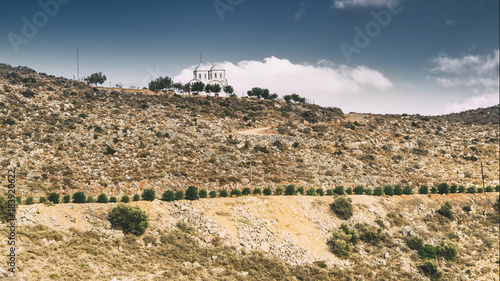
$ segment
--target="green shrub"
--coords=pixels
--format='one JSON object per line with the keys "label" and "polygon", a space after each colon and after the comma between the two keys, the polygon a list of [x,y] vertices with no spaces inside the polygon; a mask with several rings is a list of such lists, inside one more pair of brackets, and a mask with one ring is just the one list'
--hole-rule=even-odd
{"label": "green shrub", "polygon": [[129,203],[130,201],[130,200],[129,196],[126,195],[122,196],[121,201],[121,202],[125,203]]}
{"label": "green shrub", "polygon": [[216,198],[217,196],[217,192],[215,191],[210,191],[209,194],[210,198]]}
{"label": "green shrub", "polygon": [[375,231],[371,230],[368,226],[364,226],[366,227],[363,227],[359,235],[360,239],[361,240],[366,243],[369,243],[375,246],[377,245],[382,238],[382,230],[383,229],[379,228]]}
{"label": "green shrub", "polygon": [[431,186],[431,194],[436,194],[437,192],[437,188],[433,186],[432,188]]}
{"label": "green shrub", "polygon": [[332,189],[327,189],[326,191],[326,195],[329,196],[333,196],[334,194],[334,190]]}
{"label": "green shrub", "polygon": [[424,240],[421,238],[417,236],[413,236],[406,241],[407,246],[411,249],[416,251],[419,252],[424,248]]}
{"label": "green shrub", "polygon": [[364,191],[366,195],[372,195],[373,194],[373,190],[371,188],[367,187]]}
{"label": "green shrub", "polygon": [[388,196],[393,196],[394,194],[394,189],[392,185],[386,185],[384,188],[384,194]]}
{"label": "green shrub", "polygon": [[55,204],[59,204],[60,200],[60,194],[55,192],[53,192],[49,194],[47,200]]}
{"label": "green shrub", "polygon": [[273,195],[271,194],[273,193],[271,188],[267,187],[263,189],[263,194],[267,196]]}
{"label": "green shrub", "polygon": [[442,274],[438,269],[437,265],[429,261],[425,261],[422,265],[419,266],[419,268],[423,273],[425,275],[431,279],[432,280],[438,280],[441,278]]}
{"label": "green shrub", "polygon": [[133,201],[140,201],[141,196],[138,194],[134,194],[133,199]]}
{"label": "green shrub", "polygon": [[364,191],[364,187],[360,185],[357,185],[354,189],[354,193],[358,195],[364,194],[363,193]]}
{"label": "green shrub", "polygon": [[277,187],[275,191],[275,195],[282,195],[283,191],[283,189],[279,187]]}
{"label": "green shrub", "polygon": [[328,267],[325,261],[314,261],[313,264],[321,268],[327,269],[326,268]]}
{"label": "green shrub", "polygon": [[103,193],[101,193],[98,197],[97,202],[100,203],[108,203],[108,200],[107,196]]}
{"label": "green shrub", "polygon": [[16,201],[18,204],[22,204],[22,197],[20,196],[16,196]]}
{"label": "green shrub", "polygon": [[377,246],[379,242],[383,239],[382,230],[384,229],[380,228],[376,228],[376,230],[373,230],[368,227],[364,227],[360,235],[360,238],[363,242],[373,244],[371,245]]}
{"label": "green shrub", "polygon": [[378,186],[374,189],[373,194],[373,195],[377,196],[381,196],[383,195],[383,191],[382,187]]}
{"label": "green shrub", "polygon": [[111,198],[110,196],[109,202],[112,203],[116,203],[117,202],[117,198],[113,196]]}
{"label": "green shrub", "polygon": [[93,197],[94,196],[88,196],[86,202],[89,203],[94,203],[95,201]]}
{"label": "green shrub", "polygon": [[[178,191],[176,191],[174,197],[175,200],[183,200],[184,198],[184,191],[180,190]],[[226,195],[227,197],[227,193],[226,191]]]}
{"label": "green shrub", "polygon": [[450,189],[449,192],[452,193],[457,193],[458,187],[458,185],[454,183],[450,185]]}
{"label": "green shrub", "polygon": [[351,187],[348,187],[345,191],[346,194],[348,195],[352,195],[353,193],[353,191]]}
{"label": "green shrub", "polygon": [[208,194],[206,189],[202,189],[200,190],[199,191],[199,198],[207,198],[207,196]]}
{"label": "green shrub", "polygon": [[341,219],[345,220],[349,219],[352,215],[352,202],[351,198],[348,198],[343,196],[338,198],[331,204],[331,208],[334,213]]}
{"label": "green shrub", "polygon": [[451,220],[453,220],[453,215],[452,206],[450,202],[445,202],[437,212],[441,215]]}
{"label": "green shrub", "polygon": [[245,188],[243,188],[242,191],[242,195],[246,196],[251,194],[251,189],[247,187]]}
{"label": "green shrub", "polygon": [[73,199],[73,203],[85,203],[86,201],[86,197],[84,193],[80,191],[81,192],[75,192],[72,197]]}
{"label": "green shrub", "polygon": [[436,249],[434,246],[427,244],[425,244],[423,248],[419,251],[419,255],[421,259],[435,259],[437,255]]}
{"label": "green shrub", "polygon": [[30,197],[27,197],[26,201],[26,205],[31,205],[35,204],[33,197],[29,196]]}
{"label": "green shrub", "polygon": [[467,188],[467,193],[473,194],[476,193],[476,188],[475,186],[471,186]]}
{"label": "green shrub", "polygon": [[296,190],[295,185],[291,184],[292,185],[287,185],[285,188],[285,195],[295,195],[297,191]]}
{"label": "green shrub", "polygon": [[233,189],[230,191],[230,195],[233,196],[239,197],[243,194],[237,189]]}
{"label": "green shrub", "polygon": [[411,186],[407,185],[408,186],[405,186],[403,190],[403,194],[408,195],[412,195],[413,193],[413,188]]}
{"label": "green shrub", "polygon": [[142,194],[141,197],[143,200],[148,201],[154,201],[156,196],[156,194],[155,190],[151,189],[145,189]]}
{"label": "green shrub", "polygon": [[[336,186],[334,190],[334,192],[338,195],[343,195],[345,194],[344,187],[340,185],[338,186]],[[352,195],[352,192],[351,193]]]}
{"label": "green shrub", "polygon": [[228,196],[228,192],[225,190],[220,190],[219,194],[221,198],[222,197],[227,197]]}
{"label": "green shrub", "polygon": [[464,185],[460,185],[458,189],[458,192],[461,193],[465,193],[466,189]]}
{"label": "green shrub", "polygon": [[312,188],[310,188],[306,191],[306,195],[311,196],[315,196],[316,194],[316,189],[315,189],[311,187]]}
{"label": "green shrub", "polygon": [[500,185],[496,185],[495,187],[495,191],[498,192],[500,192]]}
{"label": "green shrub", "polygon": [[437,255],[444,258],[449,261],[455,261],[456,257],[458,253],[458,247],[456,244],[452,243],[445,245],[444,242],[441,242],[440,245],[439,245],[436,247]]}
{"label": "green shrub", "polygon": [[492,186],[488,185],[489,186],[486,186],[485,192],[493,192],[494,190]]}
{"label": "green shrub", "polygon": [[386,227],[383,220],[379,219],[377,219],[374,221],[380,228],[385,229],[386,229]]}
{"label": "green shrub", "polygon": [[69,194],[65,194],[67,195],[64,195],[63,199],[63,203],[70,203],[71,199],[71,196]]}
{"label": "green shrub", "polygon": [[254,188],[253,193],[255,195],[261,195],[262,194],[262,190],[259,188]]}
{"label": "green shrub", "polygon": [[437,187],[439,194],[448,194],[450,189],[448,184],[446,183],[439,183]]}
{"label": "green shrub", "polygon": [[426,185],[422,185],[419,189],[419,194],[427,194],[429,193],[428,186]]}
{"label": "green shrub", "polygon": [[394,195],[401,195],[403,194],[403,190],[401,185],[400,184],[396,184],[394,187]]}
{"label": "green shrub", "polygon": [[189,200],[198,200],[199,198],[198,190],[197,187],[193,186],[189,186],[186,191],[186,199]]}
{"label": "green shrub", "polygon": [[483,188],[478,187],[476,190],[476,193],[483,193]]}
{"label": "green shrub", "polygon": [[171,190],[166,190],[162,195],[161,201],[162,199],[162,201],[171,202],[175,200],[175,192]]}
{"label": "green shrub", "polygon": [[120,204],[113,209],[109,214],[109,219],[111,223],[112,228],[117,229],[121,229],[125,235],[126,234],[130,233],[137,236],[142,235],[146,230],[149,225],[149,221],[148,216],[146,212],[141,210],[137,205],[133,207],[129,205]]}
{"label": "green shrub", "polygon": [[332,233],[332,238],[328,242],[331,251],[336,255],[340,257],[348,257],[354,245],[356,245],[359,240],[359,236],[355,229],[346,223],[342,223],[339,229]]}
{"label": "green shrub", "polygon": [[317,189],[316,190],[316,194],[320,196],[324,196],[324,192],[323,188],[319,188]]}

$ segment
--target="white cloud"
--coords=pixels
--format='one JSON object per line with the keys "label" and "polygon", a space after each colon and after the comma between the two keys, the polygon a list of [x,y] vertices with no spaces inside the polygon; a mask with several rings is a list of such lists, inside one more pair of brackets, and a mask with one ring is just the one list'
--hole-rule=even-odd
{"label": "white cloud", "polygon": [[499,62],[499,50],[497,49],[490,54],[486,55],[467,55],[460,58],[454,58],[450,57],[444,53],[439,54],[438,56],[430,59],[429,61],[432,66],[428,71],[435,76],[429,76],[429,78],[433,79],[439,84],[445,87],[463,87],[461,86],[474,87],[480,86],[488,88],[493,87],[498,88]]}
{"label": "white cloud", "polygon": [[[374,93],[379,90],[385,90],[393,87],[393,83],[380,72],[365,66],[351,67],[343,65],[336,65],[332,62],[323,59],[315,65],[293,63],[286,59],[280,59],[273,56],[260,61],[241,61],[236,64],[229,62],[218,63],[225,69],[229,84],[233,86],[239,97],[254,87],[268,88],[271,93],[275,92],[280,96],[296,93],[325,106],[337,106],[334,101],[334,96],[354,94]],[[183,70],[179,74],[172,79],[186,83],[192,79],[194,66]]]}
{"label": "white cloud", "polygon": [[385,8],[393,6],[399,4],[400,0],[333,0],[333,6],[331,7],[338,9],[355,9],[376,8]]}
{"label": "white cloud", "polygon": [[492,93],[490,94],[470,97],[463,101],[459,102],[447,103],[445,106],[443,114],[455,112],[459,112],[467,110],[474,109],[481,107],[488,107],[499,103],[499,93]]}
{"label": "white cloud", "polygon": [[295,13],[294,18],[296,20],[298,20],[304,16],[306,12],[305,7],[305,2],[301,2],[301,4],[299,9],[300,10]]}
{"label": "white cloud", "polygon": [[461,93],[465,93],[466,96],[463,101],[447,103],[445,106],[445,113],[454,112],[495,105],[499,103],[499,89],[500,85],[499,78],[499,50],[497,49],[491,53],[486,55],[468,55],[458,58],[450,57],[444,53],[439,54],[438,56],[430,59],[429,61],[432,66],[428,71],[430,72],[429,78],[433,80],[441,87]]}

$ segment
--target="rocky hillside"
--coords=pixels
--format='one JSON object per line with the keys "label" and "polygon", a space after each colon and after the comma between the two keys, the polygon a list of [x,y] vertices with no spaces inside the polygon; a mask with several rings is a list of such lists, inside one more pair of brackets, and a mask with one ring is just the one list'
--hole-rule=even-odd
{"label": "rocky hillside", "polygon": [[[263,187],[274,189],[292,183],[298,187],[331,189],[340,186],[364,185],[371,188],[398,183],[415,188],[423,184],[434,186],[441,182],[456,183],[462,186],[481,185],[481,162],[483,167],[486,185],[497,185],[499,177],[499,106],[443,116],[344,114],[340,109],[279,101],[182,95],[167,91],[157,93],[145,90],[94,88],[84,84],[36,72],[28,68],[0,64],[0,174],[6,183],[8,169],[16,168],[16,191],[24,199],[18,207],[16,236],[17,280],[368,280],[499,280],[499,236],[498,192],[473,193],[385,196],[354,195],[340,196],[248,196],[167,202],[158,200],[130,202],[148,213],[150,225],[143,236],[123,235],[122,231],[111,228],[109,213],[117,204],[77,203],[26,205],[26,196],[41,197],[53,190],[68,196],[79,190],[96,197],[102,192],[110,196],[132,195],[152,187],[158,196],[166,190],[183,190],[192,185],[209,191]],[[345,217],[332,211],[332,203],[352,199],[352,216]],[[0,278],[8,277],[5,267],[7,256],[1,255]],[[9,228],[1,227],[0,237],[9,237]],[[8,248],[8,239],[0,239],[1,248]],[[5,204],[0,204],[0,212],[5,215]]]}
{"label": "rocky hillside", "polygon": [[435,185],[440,182],[455,182],[466,185],[481,185],[480,163],[482,162],[487,185],[498,183],[499,173],[498,126],[499,106],[447,116],[344,114],[339,108],[324,108],[316,105],[289,103],[278,101],[181,95],[164,92],[155,93],[150,91],[95,88],[76,82],[39,73],[24,67],[15,68],[1,64],[0,70],[0,172],[4,178],[8,168],[17,167],[18,190],[24,196],[42,196],[52,189],[67,194],[80,189],[94,196],[102,192],[117,196],[136,193],[145,188],[155,188],[160,195],[165,189],[184,189],[190,185],[209,189],[229,189],[249,186],[276,187],[291,183],[298,186],[331,188],[336,185],[352,186],[361,184],[373,187],[390,183]]}
{"label": "rocky hillside", "polygon": [[[123,235],[121,230],[112,230],[107,219],[109,212],[116,204],[50,204],[21,205],[18,212],[17,253],[18,280],[266,280],[429,280],[429,276],[421,267],[425,262],[417,250],[413,250],[409,241],[421,241],[429,248],[449,247],[456,250],[452,258],[431,258],[443,280],[499,280],[499,233],[498,192],[477,194],[419,195],[384,197],[352,195],[353,217],[343,221],[331,211],[330,206],[337,198],[332,196],[254,196],[167,202],[156,200],[152,202],[132,202],[148,213],[151,225],[143,236]],[[333,254],[331,246],[332,233],[338,232],[343,222],[365,236],[345,255]],[[441,215],[439,211],[446,202],[451,202],[451,218]],[[0,236],[7,237],[8,228],[1,227]],[[7,257],[3,254],[0,260],[4,266]],[[2,239],[0,243],[4,249],[8,240]]]}

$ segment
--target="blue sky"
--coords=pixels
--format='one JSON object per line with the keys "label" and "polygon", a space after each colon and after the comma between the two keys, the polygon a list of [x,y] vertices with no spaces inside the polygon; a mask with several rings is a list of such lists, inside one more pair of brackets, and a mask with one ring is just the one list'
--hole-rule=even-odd
{"label": "blue sky", "polygon": [[[16,65],[26,65],[38,71],[70,78],[76,75],[76,48],[80,51],[80,77],[99,71],[107,75],[109,84],[144,86],[149,80],[166,75],[187,83],[201,53],[205,64],[220,62],[227,70],[226,76],[240,96],[253,86],[266,87],[282,96],[294,92],[324,106],[337,106],[348,112],[439,114],[498,104],[499,0],[411,0],[328,0],[320,1],[270,0],[148,1],[43,0],[39,1],[3,0],[0,6],[0,62]],[[375,15],[382,15],[378,22]]]}

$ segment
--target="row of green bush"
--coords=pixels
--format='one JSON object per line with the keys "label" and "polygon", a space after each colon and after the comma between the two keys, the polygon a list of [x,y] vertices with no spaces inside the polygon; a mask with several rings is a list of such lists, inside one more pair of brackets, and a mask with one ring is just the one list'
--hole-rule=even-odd
{"label": "row of green bush", "polygon": [[[106,194],[102,193],[95,200],[93,196],[87,196],[82,192],[76,192],[71,196],[67,194],[63,196],[62,201],[59,193],[53,192],[46,197],[40,197],[38,201],[40,203],[52,202],[53,204],[66,203],[113,203],[119,202],[117,198],[113,196],[108,198]],[[34,197],[30,196],[26,198],[25,204],[30,205],[35,204]],[[126,195],[121,198],[120,202],[126,203],[130,202],[130,197]],[[133,196],[133,201],[141,201],[141,196],[137,194]],[[20,196],[16,197],[18,203],[21,204],[22,200]],[[142,200],[146,200],[143,196]]]}
{"label": "row of green bush", "polygon": [[[168,190],[161,195],[161,200],[169,202],[182,199],[195,200],[202,198],[210,198],[234,196],[238,197],[244,195],[284,195],[292,196],[298,194],[302,195],[313,196],[351,195],[353,194],[360,195],[364,194],[377,196],[410,195],[414,193],[412,186],[404,186],[397,184],[395,185],[387,185],[383,188],[379,186],[373,189],[359,185],[353,188],[349,187],[345,189],[342,185],[337,186],[333,189],[327,189],[326,191],[322,188],[310,188],[306,190],[302,187],[295,188],[295,185],[287,185],[283,190],[280,186],[273,191],[270,187],[262,189],[260,188],[249,189],[251,188],[243,188],[242,190],[234,189],[228,192],[227,190],[213,191],[209,192],[205,189],[198,190],[195,186],[189,186],[185,193],[182,189],[178,191]],[[436,187],[429,188],[427,185],[422,185],[419,189],[418,194],[426,194],[473,193],[500,191],[500,184],[494,188],[488,185],[485,189],[472,186],[467,188],[462,185],[441,183]],[[72,197],[66,194],[60,201],[60,194],[54,192],[45,197],[38,198],[41,204],[49,201],[55,204],[72,202],[75,203],[99,203],[118,202],[117,198],[113,196],[109,198],[103,193],[98,196],[96,201],[92,196],[87,196],[82,192],[75,192]],[[156,192],[152,189],[145,189],[141,195],[135,194],[131,200],[135,201],[145,200],[152,201],[156,198]],[[26,199],[26,205],[35,204],[34,199],[31,196]],[[127,203],[130,201],[130,197],[126,195],[121,198],[120,202]],[[20,205],[22,201],[20,196],[16,198]]]}
{"label": "row of green bush", "polygon": [[[471,193],[469,194],[478,193],[500,191],[500,185],[497,185],[494,187],[490,185],[486,186],[484,189],[479,187],[473,186],[466,187],[462,185],[453,184],[449,185],[446,183],[441,183],[436,187],[431,187],[430,193],[435,194],[464,193]],[[428,194],[429,190],[428,186],[422,185],[419,189],[419,194]]]}

